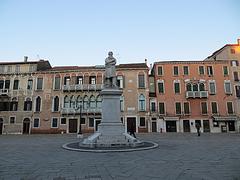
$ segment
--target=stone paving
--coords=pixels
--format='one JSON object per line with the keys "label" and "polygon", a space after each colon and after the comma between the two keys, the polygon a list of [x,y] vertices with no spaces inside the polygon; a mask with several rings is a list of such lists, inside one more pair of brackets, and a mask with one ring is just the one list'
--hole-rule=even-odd
{"label": "stone paving", "polygon": [[198,138],[196,134],[172,133],[167,133],[163,134],[136,134],[141,139],[155,142],[159,144],[158,148],[144,151],[103,153],[93,153],[69,151],[60,147],[65,143],[77,141],[76,135],[0,135],[0,180],[43,180],[47,179],[54,180],[131,180],[144,180],[173,179],[186,180],[190,179],[203,180],[225,179],[234,180],[240,180],[240,134],[202,134]]}

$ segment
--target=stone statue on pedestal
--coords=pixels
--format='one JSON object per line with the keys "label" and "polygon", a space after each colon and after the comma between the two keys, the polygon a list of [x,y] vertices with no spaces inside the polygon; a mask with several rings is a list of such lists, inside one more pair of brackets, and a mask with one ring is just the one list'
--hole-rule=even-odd
{"label": "stone statue on pedestal", "polygon": [[115,66],[116,64],[116,60],[113,56],[113,52],[110,51],[108,54],[108,56],[105,60],[105,82],[104,84],[105,88],[115,88],[117,87],[116,74],[116,70]]}

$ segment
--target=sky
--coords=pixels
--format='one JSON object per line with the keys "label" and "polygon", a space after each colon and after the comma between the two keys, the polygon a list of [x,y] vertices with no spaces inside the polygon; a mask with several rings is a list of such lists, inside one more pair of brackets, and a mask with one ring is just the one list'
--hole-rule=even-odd
{"label": "sky", "polygon": [[30,60],[34,60],[45,59],[49,60],[52,66],[61,66],[102,65],[109,51],[113,51],[118,64],[129,63],[142,63],[146,59],[151,63],[164,60],[202,60],[226,44],[235,44],[240,36],[240,0],[129,0],[22,0],[0,0],[0,61],[23,61],[23,56],[28,56]]}

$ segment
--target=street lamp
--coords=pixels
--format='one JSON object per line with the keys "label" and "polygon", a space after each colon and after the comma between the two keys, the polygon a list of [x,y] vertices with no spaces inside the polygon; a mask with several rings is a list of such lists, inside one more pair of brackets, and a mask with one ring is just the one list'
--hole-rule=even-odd
{"label": "street lamp", "polygon": [[76,108],[80,110],[80,117],[79,115],[80,119],[79,126],[79,131],[77,135],[78,138],[82,138],[83,137],[82,132],[81,126],[82,112],[82,105],[81,104]]}

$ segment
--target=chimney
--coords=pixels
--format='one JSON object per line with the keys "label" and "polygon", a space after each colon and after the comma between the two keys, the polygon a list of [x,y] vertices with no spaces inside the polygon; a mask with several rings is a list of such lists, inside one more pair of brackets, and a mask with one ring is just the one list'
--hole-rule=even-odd
{"label": "chimney", "polygon": [[147,59],[145,59],[145,64],[147,64]]}
{"label": "chimney", "polygon": [[28,56],[24,56],[24,62],[27,62],[28,58]]}

